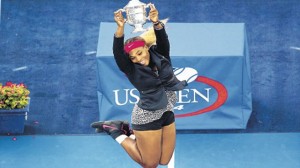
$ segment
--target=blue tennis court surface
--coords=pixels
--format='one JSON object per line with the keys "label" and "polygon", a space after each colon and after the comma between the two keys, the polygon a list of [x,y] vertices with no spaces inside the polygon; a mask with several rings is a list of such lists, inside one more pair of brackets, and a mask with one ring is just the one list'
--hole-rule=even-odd
{"label": "blue tennis court surface", "polygon": [[[247,134],[177,134],[177,144],[175,154],[175,168],[300,168],[300,133],[249,133]],[[123,149],[113,140],[109,136],[103,135],[59,135],[55,136],[0,136],[0,167],[3,168],[96,168],[138,168],[140,166],[132,161]],[[168,166],[161,166],[162,168]]]}
{"label": "blue tennis court surface", "polygon": [[[104,22],[113,22],[113,11],[125,6],[126,1],[99,0],[79,1],[63,0],[44,1],[36,0],[18,1],[0,0],[0,72],[0,84],[9,81],[26,83],[31,92],[31,102],[25,129],[24,136],[0,136],[0,168],[136,168],[141,167],[133,161],[120,146],[107,135],[95,135],[89,124],[99,119],[99,113],[96,76],[97,66],[95,61],[99,32],[99,23]],[[222,1],[218,0],[191,0],[187,3],[181,0],[152,1],[159,10],[161,18],[170,18],[166,25],[186,23],[245,23],[249,47],[250,57],[253,110],[246,129],[234,133],[229,130],[203,130],[194,134],[178,132],[175,156],[175,168],[300,168],[300,103],[300,77],[299,73],[300,67],[300,36],[299,29],[300,5],[299,0],[272,1],[250,0],[241,1],[233,0]],[[147,3],[151,0],[140,0]],[[170,31],[170,39],[174,37]]]}

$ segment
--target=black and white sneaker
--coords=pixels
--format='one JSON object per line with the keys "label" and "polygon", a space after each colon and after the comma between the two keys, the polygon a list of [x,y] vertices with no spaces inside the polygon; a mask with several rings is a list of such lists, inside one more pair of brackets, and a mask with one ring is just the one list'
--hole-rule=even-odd
{"label": "black and white sneaker", "polygon": [[130,124],[126,121],[121,121],[117,120],[115,121],[103,121],[95,122],[91,124],[91,127],[96,129],[95,132],[100,133],[105,132],[109,135],[112,136],[113,139],[115,139],[119,136],[123,134],[127,135],[130,134],[129,125]]}

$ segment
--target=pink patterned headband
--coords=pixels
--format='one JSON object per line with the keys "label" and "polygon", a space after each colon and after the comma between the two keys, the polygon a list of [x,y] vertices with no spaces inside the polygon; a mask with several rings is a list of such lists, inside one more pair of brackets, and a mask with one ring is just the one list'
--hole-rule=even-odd
{"label": "pink patterned headband", "polygon": [[141,47],[145,45],[145,42],[141,40],[136,40],[138,41],[135,41],[128,43],[124,46],[124,49],[127,54],[132,50],[136,48]]}

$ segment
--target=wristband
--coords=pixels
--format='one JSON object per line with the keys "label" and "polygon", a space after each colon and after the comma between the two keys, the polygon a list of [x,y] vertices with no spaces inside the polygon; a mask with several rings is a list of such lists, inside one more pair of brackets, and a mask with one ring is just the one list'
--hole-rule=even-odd
{"label": "wristband", "polygon": [[153,22],[153,25],[156,26],[162,22],[160,21],[156,21],[158,22]]}

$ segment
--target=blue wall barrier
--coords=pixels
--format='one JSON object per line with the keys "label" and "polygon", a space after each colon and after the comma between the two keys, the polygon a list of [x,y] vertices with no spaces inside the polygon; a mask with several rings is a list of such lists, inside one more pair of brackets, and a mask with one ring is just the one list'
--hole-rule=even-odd
{"label": "blue wall barrier", "polygon": [[[95,132],[88,125],[99,118],[96,76],[97,72],[97,62],[95,58],[97,48],[100,22],[113,22],[113,11],[125,6],[126,2],[106,0],[74,1],[69,0],[63,1],[41,1],[37,0],[19,1],[12,1],[2,0],[1,7],[0,46],[0,82],[4,83],[9,80],[16,82],[25,82],[31,91],[31,105],[25,127],[25,134],[82,134]],[[211,0],[191,0],[185,3],[181,0],[152,1],[159,10],[161,18],[169,17],[169,23],[245,23],[247,30],[249,52],[250,57],[252,101],[253,106],[251,115],[245,132],[300,132],[299,112],[300,106],[300,77],[299,73],[300,67],[300,32],[295,28],[300,27],[300,5],[297,0],[275,1],[264,2],[259,0],[243,1],[229,0],[225,1]]]}

